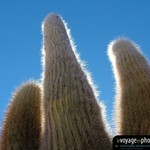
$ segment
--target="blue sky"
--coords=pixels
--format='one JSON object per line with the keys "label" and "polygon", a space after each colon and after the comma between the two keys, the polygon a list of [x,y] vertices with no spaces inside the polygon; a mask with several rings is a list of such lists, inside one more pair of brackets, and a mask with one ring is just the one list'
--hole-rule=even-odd
{"label": "blue sky", "polygon": [[93,74],[93,78],[100,92],[100,100],[103,100],[107,107],[108,120],[111,122],[111,118],[113,107],[115,83],[111,68],[111,65],[107,56],[107,46],[110,41],[120,36],[128,37],[140,45],[145,55],[149,58],[150,56],[150,0],[138,0],[134,1],[128,0],[89,0],[85,1],[77,0],[65,0],[61,1],[51,0],[37,0],[28,0],[24,1],[20,0],[1,0],[0,5],[0,66],[1,70],[0,75],[0,120],[2,120],[5,110],[13,92],[16,88],[18,86],[25,81],[32,79],[38,80],[41,76],[41,50],[42,44],[41,23],[46,15],[51,12],[55,12],[61,15],[67,22],[78,50],[82,59],[88,63],[87,69]]}

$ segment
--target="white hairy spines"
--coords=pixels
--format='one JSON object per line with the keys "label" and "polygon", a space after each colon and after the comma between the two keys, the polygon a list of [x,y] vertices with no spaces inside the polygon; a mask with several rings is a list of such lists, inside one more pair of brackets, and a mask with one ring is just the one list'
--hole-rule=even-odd
{"label": "white hairy spines", "polygon": [[[116,127],[118,131],[118,134],[131,134],[129,135],[138,134],[136,135],[143,134],[149,134],[149,127],[150,121],[147,120],[149,120],[150,110],[150,76],[150,67],[148,62],[144,56],[142,54],[138,46],[132,42],[126,39],[121,39],[114,41],[109,45],[108,50],[108,54],[111,61],[116,81],[116,100],[115,104],[116,118],[116,122],[117,126]],[[146,128],[141,124],[146,124],[144,125],[148,127],[144,130],[143,127]]]}

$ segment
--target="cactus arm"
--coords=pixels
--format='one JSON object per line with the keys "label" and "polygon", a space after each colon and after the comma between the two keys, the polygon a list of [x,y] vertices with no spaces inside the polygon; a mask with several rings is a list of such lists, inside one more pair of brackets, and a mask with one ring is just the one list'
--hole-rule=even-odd
{"label": "cactus arm", "polygon": [[5,117],[4,122],[1,139],[0,146],[1,144],[1,150],[38,150],[39,148],[41,129],[41,110],[40,106],[41,102],[41,93],[39,86],[35,83],[27,83],[20,87],[14,94]]}
{"label": "cactus arm", "polygon": [[116,88],[117,92],[115,105],[116,115],[116,122],[118,133],[118,134],[137,135],[146,135],[150,134],[150,79],[150,67],[147,60],[146,59],[140,51],[139,47],[135,44],[126,39],[119,39],[119,40],[112,42],[109,46],[108,51],[110,59],[111,60],[116,80]]}
{"label": "cactus arm", "polygon": [[42,144],[41,149],[49,150],[53,149],[54,150],[60,149],[65,150],[72,150],[76,149],[81,150],[87,149],[85,150],[111,150],[111,143],[108,135],[106,131],[101,112],[102,110],[101,106],[99,106],[94,94],[93,90],[89,83],[86,75],[78,62],[77,58],[74,52],[74,48],[71,43],[67,33],[67,29],[62,20],[58,15],[54,14],[49,14],[46,18],[43,24],[43,45],[44,43],[43,52],[44,53],[43,60],[43,65],[44,71],[43,75],[44,89],[44,97],[43,102],[45,123],[43,133]]}

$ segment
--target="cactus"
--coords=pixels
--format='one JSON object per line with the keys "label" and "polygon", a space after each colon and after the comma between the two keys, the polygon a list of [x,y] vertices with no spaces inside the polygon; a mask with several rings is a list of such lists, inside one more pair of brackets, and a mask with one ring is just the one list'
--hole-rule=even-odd
{"label": "cactus", "polygon": [[108,52],[113,67],[114,73],[116,80],[116,91],[117,91],[115,104],[115,108],[116,116],[115,114],[116,122],[117,133],[121,135],[146,135],[150,134],[150,117],[149,119],[150,111],[150,77],[150,68],[149,64],[147,60],[143,55],[138,46],[134,43],[126,39],[117,39],[119,40],[113,42],[109,45]]}
{"label": "cactus", "polygon": [[[44,91],[44,96],[43,100],[44,106],[44,115],[45,121],[43,135],[42,149],[61,149],[65,150],[82,149],[107,149],[109,150],[111,147],[110,141],[108,135],[105,130],[104,124],[102,120],[101,109],[98,104],[92,89],[88,82],[87,77],[84,73],[74,53],[66,31],[66,28],[61,19],[61,18],[54,14],[52,14],[46,18],[43,25],[44,41],[44,45],[43,49],[46,55],[45,56],[43,81]],[[100,138],[103,137],[103,139]]]}
{"label": "cactus", "polygon": [[1,144],[0,149],[3,150],[34,150],[39,149],[40,142],[41,126],[41,90],[37,84],[33,82],[31,82],[23,85],[17,90],[13,96],[11,103],[9,105],[8,111],[6,115],[5,120],[3,127],[1,139]]}
{"label": "cactus", "polygon": [[[60,150],[112,150],[111,137],[107,129],[108,125],[104,117],[102,104],[99,104],[93,87],[83,67],[72,42],[67,28],[62,18],[55,14],[50,14],[45,19],[43,23],[43,47],[42,54],[43,67],[42,82],[40,86],[34,82],[25,84],[16,91],[8,108],[4,122],[0,142],[0,149],[3,150]],[[148,102],[150,98],[149,89],[149,75],[150,75],[148,62],[135,44],[126,39],[120,39],[110,43],[108,50],[108,54],[112,64],[114,73],[116,80],[116,87],[115,114],[117,133],[121,135],[126,134],[139,135],[146,134],[150,134],[149,124],[149,113],[150,103]]]}

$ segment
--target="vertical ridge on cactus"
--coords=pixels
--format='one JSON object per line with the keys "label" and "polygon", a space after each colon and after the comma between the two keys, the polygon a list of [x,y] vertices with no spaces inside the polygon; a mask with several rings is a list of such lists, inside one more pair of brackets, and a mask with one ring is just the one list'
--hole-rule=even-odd
{"label": "vertical ridge on cactus", "polygon": [[25,84],[19,88],[13,96],[11,103],[9,105],[8,111],[6,114],[6,116],[3,127],[1,140],[0,144],[1,146],[1,150],[34,150],[39,149],[40,142],[41,126],[41,91],[39,87],[36,83],[32,82],[33,83],[29,83]]}
{"label": "vertical ridge on cactus", "polygon": [[[150,117],[149,119],[150,111],[150,77],[150,67],[148,62],[141,52],[138,46],[132,42],[126,39],[120,39],[113,42],[109,45],[109,51],[108,51],[110,59],[112,63],[113,68],[116,80],[116,91],[118,92],[116,98],[116,108],[115,106],[116,114],[116,121],[118,133],[119,134],[124,135],[122,134],[131,135],[139,135],[143,134],[145,135],[150,134],[150,127],[149,129],[150,121]],[[146,127],[147,129],[144,128]]]}

